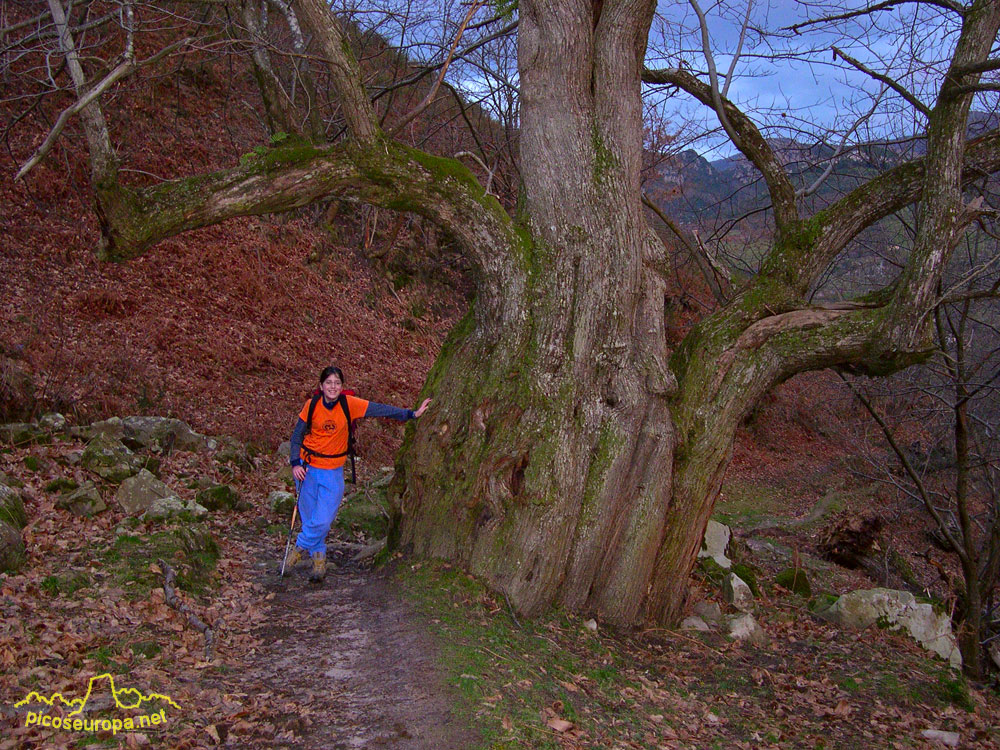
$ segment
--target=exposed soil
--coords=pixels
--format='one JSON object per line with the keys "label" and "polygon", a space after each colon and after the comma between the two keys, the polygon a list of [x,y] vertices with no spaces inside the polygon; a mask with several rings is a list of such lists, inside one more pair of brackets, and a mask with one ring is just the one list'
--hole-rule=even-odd
{"label": "exposed soil", "polygon": [[401,595],[389,571],[375,571],[349,561],[350,550],[342,546],[330,546],[330,569],[322,585],[308,582],[308,564],[302,564],[283,580],[277,575],[273,548],[258,546],[260,581],[267,590],[266,620],[256,635],[263,645],[238,681],[249,691],[259,691],[262,686],[289,701],[309,695],[310,712],[299,725],[296,738],[280,747],[348,749],[368,748],[461,750],[476,744],[477,735],[451,712],[455,701],[438,673],[436,648],[410,604]]}

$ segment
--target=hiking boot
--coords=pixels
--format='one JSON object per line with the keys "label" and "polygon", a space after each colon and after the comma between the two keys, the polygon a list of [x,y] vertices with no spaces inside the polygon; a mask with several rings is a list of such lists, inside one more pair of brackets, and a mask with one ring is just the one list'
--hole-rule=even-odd
{"label": "hiking boot", "polygon": [[307,553],[296,545],[288,553],[283,564],[284,575],[290,574],[294,567],[304,559]]}
{"label": "hiking boot", "polygon": [[311,554],[312,562],[312,570],[308,579],[313,582],[320,582],[325,578],[326,572],[326,556],[325,552],[315,552]]}

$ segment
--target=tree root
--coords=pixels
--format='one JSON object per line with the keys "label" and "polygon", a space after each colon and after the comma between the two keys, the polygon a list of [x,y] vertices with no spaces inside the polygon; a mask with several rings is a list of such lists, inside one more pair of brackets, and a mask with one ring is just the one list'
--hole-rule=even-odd
{"label": "tree root", "polygon": [[183,614],[187,615],[189,623],[203,634],[205,638],[205,661],[211,661],[214,642],[214,634],[212,628],[195,615],[191,609],[177,598],[174,583],[176,576],[176,571],[162,559],[158,559],[157,562],[164,574],[164,593],[166,602],[170,607]]}

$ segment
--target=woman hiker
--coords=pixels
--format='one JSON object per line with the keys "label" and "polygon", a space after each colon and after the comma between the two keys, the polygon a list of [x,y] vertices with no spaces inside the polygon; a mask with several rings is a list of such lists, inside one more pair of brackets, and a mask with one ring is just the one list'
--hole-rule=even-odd
{"label": "woman hiker", "polygon": [[295,547],[287,553],[283,568],[286,573],[307,556],[312,558],[311,581],[318,582],[326,576],[326,549],[325,540],[342,500],[344,489],[343,469],[348,450],[349,427],[346,411],[350,412],[350,421],[365,417],[386,417],[404,421],[420,417],[431,402],[427,398],[416,411],[369,401],[342,393],[344,377],[340,368],[330,366],[320,373],[320,392],[303,406],[291,438],[290,462],[298,490],[298,509],[303,527],[297,538]]}

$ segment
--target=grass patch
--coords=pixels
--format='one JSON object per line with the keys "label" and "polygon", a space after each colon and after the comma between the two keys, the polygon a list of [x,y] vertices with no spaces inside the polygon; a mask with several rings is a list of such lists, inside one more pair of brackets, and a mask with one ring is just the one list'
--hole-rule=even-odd
{"label": "grass patch", "polygon": [[[647,738],[668,726],[659,710],[646,706],[637,676],[624,668],[603,635],[587,632],[579,619],[553,614],[546,618],[515,624],[504,601],[498,601],[473,579],[446,566],[421,564],[405,568],[399,576],[440,646],[447,679],[457,692],[466,721],[480,730],[483,748],[560,748],[560,740],[577,739],[589,747],[633,746],[629,742],[645,743]],[[573,723],[572,735],[554,731],[546,722],[557,718]],[[658,714],[656,722],[648,717]]]}
{"label": "grass patch", "polygon": [[163,582],[162,573],[152,569],[156,559],[162,559],[177,570],[177,584],[186,591],[199,595],[206,593],[210,586],[211,576],[219,557],[219,550],[217,544],[209,531],[198,524],[188,524],[153,533],[147,537],[125,534],[119,535],[112,546],[100,554],[106,569],[125,590],[128,597],[133,600],[147,597],[152,589],[161,586]]}
{"label": "grass patch", "polygon": [[728,525],[743,528],[749,528],[772,522],[777,523],[776,517],[779,510],[784,507],[778,490],[759,484],[736,480],[730,480],[724,484],[712,518]]}
{"label": "grass patch", "polygon": [[84,572],[80,571],[61,576],[51,575],[43,579],[40,584],[40,588],[45,592],[53,596],[57,596],[61,594],[69,595],[74,593],[79,590],[89,587],[92,582],[88,574]]}

